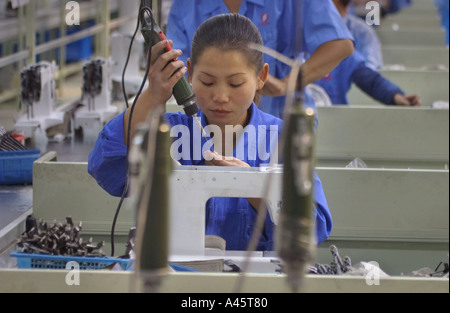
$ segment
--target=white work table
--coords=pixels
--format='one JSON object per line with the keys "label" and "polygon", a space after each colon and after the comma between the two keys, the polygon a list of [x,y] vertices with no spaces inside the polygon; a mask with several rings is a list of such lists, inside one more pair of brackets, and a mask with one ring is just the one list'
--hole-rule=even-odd
{"label": "white work table", "polygon": [[[136,277],[132,272],[91,271],[80,272],[80,284],[71,286],[66,284],[66,276],[69,271],[41,270],[0,270],[0,293],[13,292],[42,293],[124,293],[134,291],[140,291],[133,288]],[[382,278],[379,285],[368,285],[364,277],[338,276],[324,276],[306,275],[300,292],[305,293],[439,293],[449,293],[449,280],[441,278],[418,278],[396,277]],[[234,293],[239,274],[210,274],[188,273],[171,273],[163,278],[160,292],[165,293]],[[290,291],[284,275],[262,274],[249,274],[245,278],[241,291],[245,293],[289,293]]]}

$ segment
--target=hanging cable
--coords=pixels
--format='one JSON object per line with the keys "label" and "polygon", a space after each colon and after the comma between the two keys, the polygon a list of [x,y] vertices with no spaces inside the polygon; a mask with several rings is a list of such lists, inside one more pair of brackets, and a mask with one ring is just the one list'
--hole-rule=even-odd
{"label": "hanging cable", "polygon": [[[146,82],[150,70],[151,62],[151,46],[150,44],[148,51],[147,68],[141,85],[132,105],[129,117],[127,137],[127,159],[128,161],[128,156],[131,138],[131,126],[134,110],[137,102],[142,92]],[[129,179],[129,175],[128,162],[126,170],[127,174],[126,181],[123,192],[114,216],[111,231],[111,255],[113,258],[115,251],[115,243],[114,241],[115,229],[119,213],[125,199],[128,193],[130,184]],[[152,17],[152,29],[154,28],[153,17],[153,12],[149,7],[145,6],[141,2],[138,18],[138,28],[139,28],[141,16],[144,16],[144,13],[149,13]],[[130,44],[130,47],[133,43],[133,40]]]}

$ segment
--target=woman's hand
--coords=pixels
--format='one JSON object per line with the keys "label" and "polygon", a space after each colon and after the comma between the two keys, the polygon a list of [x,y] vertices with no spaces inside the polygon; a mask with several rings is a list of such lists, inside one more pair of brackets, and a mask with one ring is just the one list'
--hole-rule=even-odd
{"label": "woman's hand", "polygon": [[[221,166],[244,167],[250,167],[250,165],[238,159],[229,157],[224,157],[222,156],[216,152],[206,151],[204,154],[206,165],[211,166]],[[257,211],[258,211],[262,203],[262,200],[257,198],[247,198],[248,201],[253,208]]]}
{"label": "woman's hand", "polygon": [[238,159],[231,157],[225,157],[220,155],[219,153],[210,151],[206,151],[204,154],[206,165],[211,166],[220,166],[241,167],[250,167],[250,165]]}
{"label": "woman's hand", "polygon": [[[151,111],[158,106],[164,106],[172,95],[174,86],[182,76],[184,76],[187,70],[182,61],[176,60],[181,54],[181,50],[172,50],[161,54],[168,43],[172,46],[172,41],[165,40],[155,44],[152,48],[152,53],[151,64],[148,76],[148,80],[149,84],[147,89],[141,94],[135,106],[130,128],[130,138],[134,137],[135,130],[137,125],[146,121]],[[132,108],[129,108],[124,115],[124,144],[128,145],[128,129],[130,121],[130,117]]]}
{"label": "woman's hand", "polygon": [[421,100],[419,95],[407,95],[405,96],[399,93],[394,96],[394,101],[396,105],[401,106],[411,106],[416,107],[421,106]]}
{"label": "woman's hand", "polygon": [[173,45],[173,41],[165,40],[153,45],[151,53],[152,53],[150,70],[148,76],[149,85],[146,93],[151,94],[151,102],[156,105],[165,105],[172,95],[173,89],[176,83],[186,74],[187,70],[183,62],[177,59],[182,54],[181,50],[174,49],[170,51],[162,53],[168,44]]}

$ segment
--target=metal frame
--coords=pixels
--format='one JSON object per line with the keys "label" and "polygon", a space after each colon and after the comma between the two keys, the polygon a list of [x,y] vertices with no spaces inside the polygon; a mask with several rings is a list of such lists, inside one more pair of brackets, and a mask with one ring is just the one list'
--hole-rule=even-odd
{"label": "metal frame", "polygon": [[[117,9],[117,0],[97,0],[93,3],[80,3],[81,15],[87,18],[96,18],[97,24],[93,26],[71,35],[66,35],[65,13],[65,2],[62,1],[59,9],[60,13],[58,17],[53,17],[48,21],[39,20],[36,16],[37,1],[31,1],[23,7],[19,7],[17,22],[2,22],[8,23],[11,30],[3,30],[2,35],[6,39],[8,34],[14,38],[19,38],[19,51],[0,58],[0,68],[15,64],[19,62],[23,62],[22,66],[29,65],[35,63],[37,55],[47,52],[57,48],[61,48],[59,63],[59,69],[58,84],[61,91],[63,89],[64,81],[64,77],[76,71],[81,71],[81,64],[76,65],[74,70],[68,70],[72,67],[67,66],[65,62],[66,52],[66,45],[90,36],[98,35],[95,41],[95,50],[97,55],[106,58],[109,56],[109,35],[112,29],[115,29],[125,24],[135,20],[137,16],[127,16],[121,17],[111,20],[110,15],[111,10]],[[58,24],[62,35],[61,37],[42,44],[36,44],[36,33],[42,29],[50,29],[56,27]],[[7,93],[0,97],[0,103],[6,100],[13,98],[18,95],[18,91]]]}

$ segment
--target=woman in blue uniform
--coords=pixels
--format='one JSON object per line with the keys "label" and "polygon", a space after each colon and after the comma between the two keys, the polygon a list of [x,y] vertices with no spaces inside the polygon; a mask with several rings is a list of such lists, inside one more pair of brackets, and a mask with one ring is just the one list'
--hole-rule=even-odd
{"label": "woman in blue uniform", "polygon": [[405,95],[405,92],[398,86],[384,77],[378,72],[370,68],[367,64],[365,59],[355,50],[354,54],[346,59],[328,75],[316,82],[316,84],[322,87],[327,93],[333,105],[348,105],[349,101],[347,95],[353,84],[357,86],[367,94],[376,100],[383,104],[389,105],[410,106],[421,106],[420,95]]}
{"label": "woman in blue uniform", "polygon": [[[138,100],[130,126],[132,138],[137,125],[145,120],[149,113],[166,102],[171,97],[173,86],[188,71],[199,109],[202,126],[215,125],[222,130],[228,125],[234,126],[253,127],[257,133],[255,142],[245,136],[236,139],[235,151],[240,146],[247,148],[256,147],[257,152],[259,146],[274,147],[273,143],[268,144],[271,129],[277,129],[277,138],[282,132],[282,120],[259,110],[254,102],[256,95],[263,87],[268,75],[268,68],[262,53],[247,48],[249,42],[261,44],[262,40],[257,28],[246,18],[237,14],[228,14],[214,17],[202,24],[193,40],[192,56],[187,62],[187,69],[182,61],[171,61],[182,55],[181,51],[174,49],[161,55],[156,61],[152,60],[148,79],[150,84]],[[94,149],[90,155],[88,169],[102,187],[112,195],[121,196],[126,183],[127,145],[126,139],[130,115],[130,108],[106,125],[100,134]],[[254,199],[213,198],[206,204],[206,234],[220,236],[226,240],[228,250],[245,250],[254,228],[259,201]],[[257,167],[269,161],[259,156],[252,158],[247,154],[240,158],[225,158],[215,152],[205,155],[209,162],[203,157],[199,160],[192,159],[179,159],[181,165],[207,165],[245,167]],[[332,225],[331,217],[320,180],[316,175],[315,184],[315,207],[317,234],[319,243],[325,240],[330,234]],[[171,127],[184,126],[188,128],[192,136],[196,133],[193,118],[180,113],[167,113],[166,118]],[[258,246],[258,250],[273,250],[273,222],[267,217],[264,231]],[[153,46],[152,55],[157,55],[168,42],[163,41]],[[192,138],[181,137],[182,140],[193,142]],[[267,132],[266,136],[259,136],[261,132]],[[191,146],[191,154],[195,147]]]}
{"label": "woman in blue uniform", "polygon": [[[171,10],[167,29],[168,37],[174,41],[174,47],[184,51],[181,60],[185,61],[190,57],[191,43],[196,29],[202,22],[215,15],[226,13],[239,13],[249,18],[258,28],[263,38],[264,45],[292,59],[298,58],[300,52],[296,46],[299,38],[303,38],[302,47],[303,51],[313,56],[303,66],[304,82],[305,86],[319,79],[328,73],[353,51],[352,37],[330,0],[301,0],[285,0],[281,1],[265,0],[174,0]],[[265,60],[269,65],[269,76],[262,92],[263,96],[258,105],[260,109],[277,117],[282,117],[284,107],[287,82],[291,68],[269,56],[265,56]],[[303,16],[296,16],[297,6],[301,2],[303,6]],[[312,98],[306,97],[307,106],[315,107]],[[298,25],[299,20],[302,24]]]}
{"label": "woman in blue uniform", "polygon": [[[389,14],[395,14],[406,8],[411,6],[413,1],[409,0],[376,0],[380,5],[381,13],[381,17],[384,17]],[[354,10],[358,12],[367,12],[366,9],[366,4],[371,1],[374,1],[372,0],[353,0],[352,2],[354,6]],[[366,17],[364,16],[360,16],[364,18]]]}
{"label": "woman in blue uniform", "polygon": [[[352,56],[348,57],[329,74],[315,83],[325,89],[330,98],[331,102],[335,105],[345,105],[349,104],[347,94],[354,82],[355,84],[366,93],[381,103],[388,105],[413,106],[421,106],[420,97],[417,95],[407,95],[395,84],[385,78],[379,73],[371,68],[367,63],[363,56],[356,50]],[[333,0],[338,10],[344,19],[346,15],[349,7],[349,0]]]}
{"label": "woman in blue uniform", "polygon": [[446,32],[446,45],[448,48],[449,44],[449,0],[434,0],[435,4],[438,9],[441,20],[441,24],[442,28],[444,28]]}
{"label": "woman in blue uniform", "polygon": [[[344,19],[346,25],[352,35],[354,39],[355,45],[355,51],[358,51],[365,60],[368,66],[374,70],[382,68],[384,66],[383,61],[382,50],[382,46],[374,27],[368,25],[365,20],[364,20],[350,12],[345,14]],[[344,5],[350,7],[351,0],[344,0]]]}

